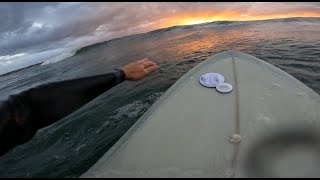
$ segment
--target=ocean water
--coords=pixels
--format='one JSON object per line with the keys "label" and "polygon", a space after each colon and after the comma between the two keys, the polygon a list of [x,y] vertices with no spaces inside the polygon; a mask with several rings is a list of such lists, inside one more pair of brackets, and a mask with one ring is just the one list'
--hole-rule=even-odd
{"label": "ocean water", "polygon": [[74,56],[58,62],[44,65],[37,65],[0,76],[0,100],[4,99],[11,94],[17,93],[32,87],[46,83],[106,73],[135,60],[147,57],[158,63],[160,67],[158,71],[140,81],[128,81],[118,85],[101,95],[70,115],[51,125],[38,131],[36,135],[31,141],[19,146],[0,158],[0,177],[78,177],[93,165],[139,118],[164,92],[184,74],[192,68],[209,57],[227,50],[235,50],[250,54],[270,63],[292,75],[320,94],[320,18],[289,18],[285,19],[241,22],[225,21],[188,26],[177,26],[153,31],[147,33],[119,38],[85,47],[79,50]]}

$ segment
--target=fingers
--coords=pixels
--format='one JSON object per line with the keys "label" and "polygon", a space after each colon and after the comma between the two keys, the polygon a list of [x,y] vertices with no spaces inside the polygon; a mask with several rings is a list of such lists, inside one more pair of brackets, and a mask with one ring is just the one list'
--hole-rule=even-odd
{"label": "fingers", "polygon": [[154,62],[147,60],[143,62],[142,63],[146,68],[150,66],[156,66],[156,64]]}
{"label": "fingers", "polygon": [[157,70],[158,68],[159,67],[155,64],[150,66],[149,66],[146,68],[147,72],[146,70],[147,73],[151,73]]}
{"label": "fingers", "polygon": [[141,66],[142,70],[144,71],[145,75],[147,75],[157,70],[159,67],[158,65],[147,58],[144,58],[136,61],[137,65]]}
{"label": "fingers", "polygon": [[141,64],[145,67],[143,68],[148,68],[150,66],[156,66],[158,65],[147,58],[143,58],[145,59],[142,59],[135,61],[139,64]]}

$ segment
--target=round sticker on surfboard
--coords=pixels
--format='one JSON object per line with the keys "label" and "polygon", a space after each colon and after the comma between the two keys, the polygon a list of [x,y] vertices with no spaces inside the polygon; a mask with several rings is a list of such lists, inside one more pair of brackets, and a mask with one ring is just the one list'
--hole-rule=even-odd
{"label": "round sticker on surfboard", "polygon": [[200,78],[200,82],[203,86],[213,88],[211,87],[215,87],[219,84],[224,82],[225,80],[224,76],[220,75],[222,74],[216,73],[205,73],[207,74],[203,74]]}
{"label": "round sticker on surfboard", "polygon": [[232,85],[228,83],[221,83],[217,85],[216,88],[219,92],[223,93],[227,93],[232,91]]}

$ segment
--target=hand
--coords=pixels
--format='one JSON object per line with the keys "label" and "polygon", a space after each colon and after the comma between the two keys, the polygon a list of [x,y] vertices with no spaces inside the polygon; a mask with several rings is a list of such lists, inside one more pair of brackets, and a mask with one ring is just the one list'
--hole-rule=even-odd
{"label": "hand", "polygon": [[125,74],[126,80],[139,80],[150,74],[158,69],[158,65],[151,61],[147,58],[143,58],[145,59],[138,60],[134,62],[128,64],[123,67],[122,70],[123,70]]}

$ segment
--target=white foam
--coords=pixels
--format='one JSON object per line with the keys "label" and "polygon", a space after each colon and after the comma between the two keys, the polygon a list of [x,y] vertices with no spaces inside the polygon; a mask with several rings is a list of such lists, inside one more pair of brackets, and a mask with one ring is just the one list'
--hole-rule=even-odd
{"label": "white foam", "polygon": [[110,122],[111,121],[107,121],[101,126],[105,126],[109,124]]}
{"label": "white foam", "polygon": [[148,95],[148,100],[158,100],[161,96],[163,93],[164,92],[157,92],[159,93],[155,93],[149,96]]}
{"label": "white foam", "polygon": [[137,117],[140,112],[144,109],[149,107],[148,103],[143,103],[143,102],[139,100],[137,101],[133,101],[135,102],[126,105],[122,107],[117,109],[117,114],[114,116],[109,117],[117,120],[121,119],[126,116],[130,117],[131,118]]}
{"label": "white foam", "polygon": [[45,63],[46,64],[47,64],[59,61],[65,59],[74,55],[75,51],[74,49],[68,48],[61,48],[57,49],[46,51],[28,54],[26,53],[21,53],[13,55],[0,56],[0,75],[13,71],[20,69],[37,64],[47,61],[49,62]]}
{"label": "white foam", "polygon": [[[114,116],[109,117],[117,120],[125,118],[126,116],[132,118],[134,118],[138,116],[140,112],[141,112],[146,109],[150,107],[149,103],[145,103],[139,100],[135,101],[122,107],[117,109],[117,114]],[[163,93],[164,92],[159,92],[151,95],[146,98],[148,100],[157,100]]]}
{"label": "white foam", "polygon": [[9,61],[16,58],[26,55],[25,53],[17,53],[19,54],[10,55],[0,56],[0,63],[6,63],[4,62]]}
{"label": "white foam", "polygon": [[79,146],[79,148],[78,146],[76,150],[77,152],[81,149],[89,145],[86,144],[83,144]]}
{"label": "white foam", "polygon": [[45,65],[55,63],[62,60],[66,59],[73,56],[74,54],[75,56],[76,50],[74,49],[67,49],[66,51],[51,58],[50,58],[42,63],[41,65]]}
{"label": "white foam", "polygon": [[104,129],[98,129],[96,132],[96,134],[98,134]]}

